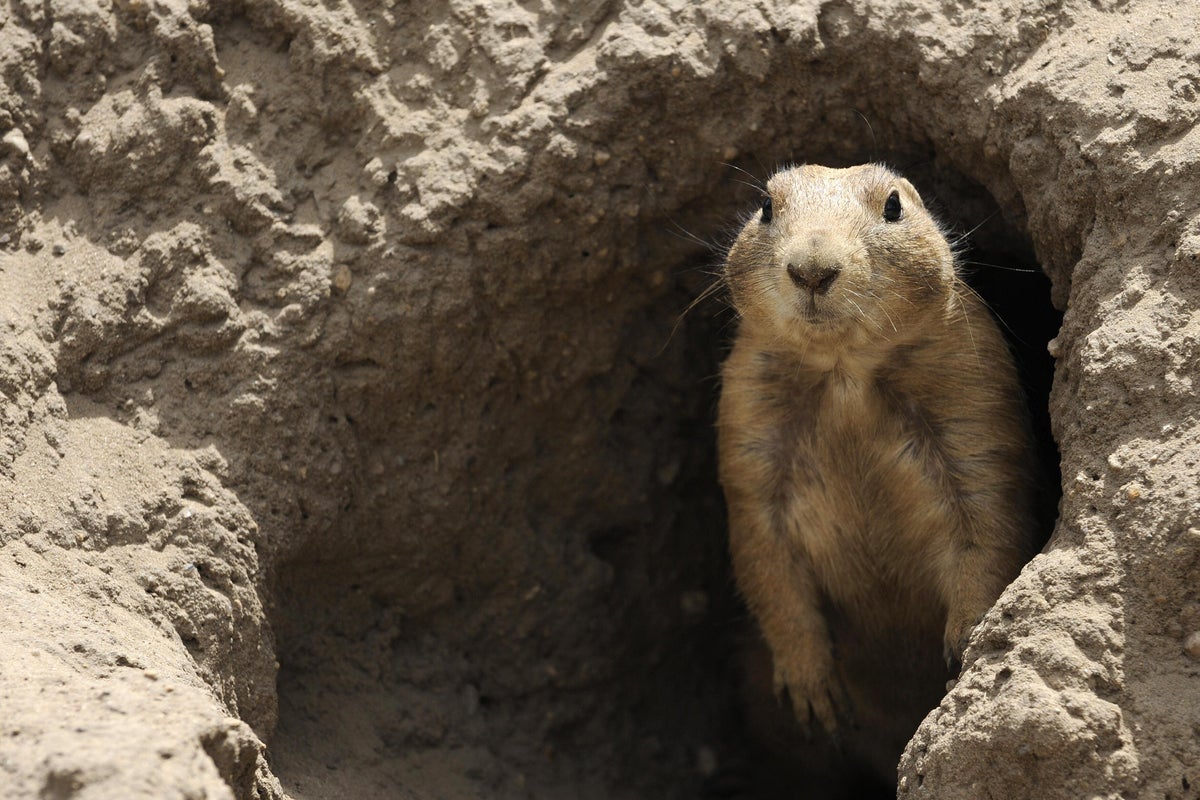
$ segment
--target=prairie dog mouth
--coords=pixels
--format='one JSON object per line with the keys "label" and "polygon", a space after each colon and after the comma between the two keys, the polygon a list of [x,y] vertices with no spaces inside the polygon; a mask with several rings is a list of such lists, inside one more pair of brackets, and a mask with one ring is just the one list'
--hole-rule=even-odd
{"label": "prairie dog mouth", "polygon": [[803,290],[795,290],[790,286],[783,286],[782,291],[785,297],[792,296],[793,306],[806,323],[817,325],[827,325],[841,321],[848,321],[848,317],[853,315],[853,309],[847,307],[846,303],[839,298],[832,297],[828,294],[821,294],[817,295]]}
{"label": "prairie dog mouth", "polygon": [[826,329],[841,325],[848,325],[852,320],[848,315],[846,309],[826,298],[813,298],[803,295],[795,299],[795,306],[801,319],[807,325]]}

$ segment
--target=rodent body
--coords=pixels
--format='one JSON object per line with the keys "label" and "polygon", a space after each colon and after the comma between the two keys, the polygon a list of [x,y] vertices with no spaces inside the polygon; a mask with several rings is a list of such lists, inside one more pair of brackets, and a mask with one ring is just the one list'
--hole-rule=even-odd
{"label": "rodent body", "polygon": [[882,166],[866,165],[843,170],[804,165],[772,176],[761,210],[748,220],[728,253],[724,276],[740,319],[733,349],[723,367],[719,422],[720,473],[729,511],[731,555],[738,584],[772,654],[775,692],[788,691],[798,721],[835,731],[852,709],[861,721],[897,722],[901,745],[939,696],[947,676],[938,657],[960,659],[972,629],[1029,557],[1034,535],[1032,445],[1012,357],[986,308],[958,279],[951,247],[910,183]]}

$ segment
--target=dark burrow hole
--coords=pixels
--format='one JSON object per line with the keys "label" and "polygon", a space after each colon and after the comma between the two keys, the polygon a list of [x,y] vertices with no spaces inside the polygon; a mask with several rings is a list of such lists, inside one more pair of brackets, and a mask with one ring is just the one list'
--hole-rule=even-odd
{"label": "dark burrow hole", "polygon": [[[646,312],[655,319],[642,329],[654,342],[631,342],[630,347],[669,351],[660,374],[652,358],[629,390],[635,400],[614,412],[610,424],[635,447],[640,425],[670,427],[675,458],[662,466],[645,514],[595,526],[571,542],[532,545],[528,558],[536,563],[536,547],[562,547],[561,563],[578,564],[578,584],[604,587],[583,595],[587,613],[616,615],[618,624],[567,618],[528,619],[504,606],[465,603],[460,587],[433,569],[418,591],[392,585],[401,567],[374,558],[338,565],[300,561],[280,566],[273,622],[279,638],[281,723],[272,750],[273,766],[296,798],[349,796],[588,797],[826,798],[892,796],[888,788],[820,744],[799,759],[791,748],[794,735],[770,698],[769,675],[753,624],[735,592],[726,553],[724,509],[716,476],[714,423],[720,361],[734,331],[732,316],[719,295],[693,308],[672,335],[678,314],[708,287],[720,256],[690,238],[714,239],[756,201],[734,169],[714,166],[712,184],[697,200],[643,222],[638,232],[650,257],[673,267],[670,293]],[[911,179],[943,222],[972,236],[963,258],[966,277],[999,316],[1019,364],[1041,453],[1044,493],[1042,529],[1048,538],[1058,505],[1059,469],[1047,408],[1053,365],[1045,347],[1062,322],[1025,235],[1002,217],[985,189],[925,152],[887,159]],[[586,660],[568,676],[559,676],[556,654],[596,651],[594,674]],[[413,617],[399,597],[435,597],[436,619]],[[537,691],[522,691],[526,671],[546,671]],[[352,524],[394,526],[395,520],[359,517]],[[533,586],[519,601],[549,603]],[[377,424],[368,408],[361,417],[363,431]],[[835,167],[855,162],[806,156]],[[764,170],[754,162],[737,165],[762,176]]]}

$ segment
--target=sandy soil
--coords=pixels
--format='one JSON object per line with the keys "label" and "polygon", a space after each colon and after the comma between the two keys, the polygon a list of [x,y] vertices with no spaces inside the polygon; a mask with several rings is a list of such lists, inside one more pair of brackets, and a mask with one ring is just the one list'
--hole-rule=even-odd
{"label": "sandy soil", "polygon": [[[719,299],[680,314],[708,285],[724,236],[754,201],[741,181],[790,160],[845,164],[881,158],[904,170],[961,231],[976,227],[973,272],[1017,337],[1052,474],[1061,452],[1062,497],[1051,539],[977,630],[959,681],[918,730],[899,766],[900,794],[920,798],[1196,797],[1200,778],[1200,589],[1200,423],[1195,385],[1200,357],[1200,41],[1200,11],[1172,2],[794,2],[366,3],[295,0],[6,0],[0,13],[0,796],[18,798],[590,798],[827,796],[809,785],[834,755],[784,750],[743,671],[754,636],[730,586],[711,430],[718,363],[732,323]],[[1039,265],[1048,278],[998,269]]]}

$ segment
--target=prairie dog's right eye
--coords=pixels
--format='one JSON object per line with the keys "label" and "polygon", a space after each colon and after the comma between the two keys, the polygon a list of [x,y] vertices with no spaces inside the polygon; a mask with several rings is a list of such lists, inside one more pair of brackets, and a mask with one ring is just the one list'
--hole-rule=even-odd
{"label": "prairie dog's right eye", "polygon": [[885,203],[883,211],[883,217],[886,222],[895,222],[899,220],[902,214],[902,207],[898,191],[893,190],[889,195]]}
{"label": "prairie dog's right eye", "polygon": [[771,197],[768,195],[763,198],[761,205],[761,215],[760,224],[770,224],[773,218],[773,207]]}

